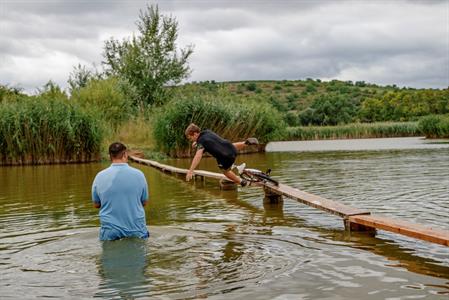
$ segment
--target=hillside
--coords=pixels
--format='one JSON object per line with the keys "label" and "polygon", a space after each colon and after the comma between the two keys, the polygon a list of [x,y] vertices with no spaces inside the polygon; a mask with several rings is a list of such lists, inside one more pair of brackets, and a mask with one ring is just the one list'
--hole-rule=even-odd
{"label": "hillside", "polygon": [[400,88],[396,86],[380,86],[360,81],[356,82],[335,80],[327,82],[310,79],[305,80],[279,81],[247,81],[221,82],[209,81],[188,83],[174,88],[174,97],[196,97],[200,96],[236,99],[253,99],[270,103],[275,108],[285,115],[285,120],[290,126],[307,125],[334,125],[358,122],[393,121],[404,121],[415,120],[422,116],[433,114],[444,114],[449,113],[449,89],[426,89]]}

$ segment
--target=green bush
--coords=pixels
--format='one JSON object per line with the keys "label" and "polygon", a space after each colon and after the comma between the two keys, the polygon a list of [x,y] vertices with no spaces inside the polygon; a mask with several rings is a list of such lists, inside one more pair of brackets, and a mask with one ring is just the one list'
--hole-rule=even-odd
{"label": "green bush", "polygon": [[246,87],[248,91],[256,91],[257,87],[257,84],[253,82],[249,82],[251,83],[247,83]]}
{"label": "green bush", "polygon": [[115,78],[110,78],[106,80],[90,80],[87,85],[87,86],[73,91],[71,99],[73,102],[77,103],[84,109],[92,112],[109,124],[111,128],[116,128],[125,121],[135,114],[137,110],[135,106],[133,106],[130,99],[125,94],[122,89],[119,81]]}
{"label": "green bush", "polygon": [[426,138],[449,138],[449,116],[447,115],[444,116],[440,115],[431,115],[422,118],[418,123],[418,127],[421,133],[425,134]]}
{"label": "green bush", "polygon": [[300,121],[302,125],[330,125],[345,124],[353,121],[356,115],[357,109],[356,104],[348,99],[347,97],[340,95],[333,95],[323,95],[318,97],[309,108],[300,113]]}
{"label": "green bush", "polygon": [[254,101],[240,102],[236,100],[228,99],[219,100],[206,98],[200,98],[196,98],[180,99],[172,101],[163,107],[157,112],[154,124],[154,136],[159,149],[172,156],[185,156],[189,155],[189,144],[184,134],[185,128],[192,122],[204,129],[210,129],[227,139],[234,142],[253,136],[258,138],[261,143],[282,138],[285,126],[279,113],[273,108],[270,105]]}
{"label": "green bush", "polygon": [[31,164],[77,162],[91,161],[98,159],[102,140],[102,131],[97,119],[83,111],[80,107],[71,103],[64,99],[48,99],[42,96],[38,96],[7,103],[0,104],[0,158],[1,164]]}

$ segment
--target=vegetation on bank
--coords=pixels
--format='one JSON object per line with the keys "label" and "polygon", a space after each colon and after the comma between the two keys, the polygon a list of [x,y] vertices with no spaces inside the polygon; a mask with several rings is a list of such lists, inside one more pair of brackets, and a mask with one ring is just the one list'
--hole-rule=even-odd
{"label": "vegetation on bank", "polygon": [[380,86],[363,82],[342,81],[336,80],[326,82],[319,80],[308,79],[302,80],[227,82],[219,83],[213,81],[209,82],[191,83],[175,88],[177,95],[202,95],[212,97],[220,97],[224,95],[246,99],[252,99],[270,104],[283,115],[285,122],[290,126],[332,126],[353,123],[391,122],[416,121],[423,116],[445,114],[449,113],[449,88],[443,89],[424,89],[402,88],[395,86]]}
{"label": "vegetation on bank", "polygon": [[18,88],[0,84],[0,164],[44,163],[89,161],[99,158],[101,152],[106,159],[107,147],[111,142],[119,140],[152,156],[158,151],[174,156],[189,155],[190,146],[184,136],[184,130],[189,123],[193,122],[204,128],[212,129],[231,141],[241,140],[253,135],[263,143],[275,140],[289,140],[388,137],[425,135],[430,138],[449,137],[449,87],[444,89],[424,89],[402,88],[395,86],[380,86],[362,81],[355,82],[334,80],[326,82],[309,78],[302,80],[222,82],[209,81],[178,84],[191,73],[187,61],[192,53],[193,47],[177,48],[178,25],[175,18],[161,15],[157,7],[150,6],[140,14],[137,24],[139,32],[134,36],[120,41],[113,39],[106,41],[103,54],[105,62],[103,71],[92,70],[79,64],[68,77],[69,89],[67,93],[50,81],[33,96],[26,95]]}
{"label": "vegetation on bank", "polygon": [[420,132],[424,134],[428,138],[449,138],[449,115],[431,115],[422,118],[419,122],[418,125]]}
{"label": "vegetation on bank", "polygon": [[355,123],[337,126],[318,126],[296,127],[291,127],[287,129],[286,140],[309,140],[332,139],[346,139],[369,138],[396,137],[402,137],[417,136],[422,134],[418,126],[418,122],[379,122],[375,123]]}
{"label": "vegetation on bank", "polygon": [[99,159],[103,134],[101,125],[95,117],[87,113],[77,106],[70,103],[63,99],[55,98],[46,98],[45,94],[38,97],[23,98],[12,101],[2,102],[0,106],[0,164],[4,165],[17,164],[33,164],[79,162],[95,161]]}
{"label": "vegetation on bank", "polygon": [[282,139],[285,130],[285,126],[279,113],[266,103],[259,103],[251,101],[242,102],[235,99],[221,99],[197,98],[182,98],[171,101],[157,111],[154,122],[154,135],[158,148],[162,151],[172,156],[176,156],[180,157],[189,155],[189,144],[184,134],[186,127],[192,122],[204,129],[211,129],[230,141],[240,141],[252,136],[257,136],[262,143],[272,140],[277,140]]}
{"label": "vegetation on bank", "polygon": [[[143,107],[134,103],[121,79],[115,75],[104,78],[92,77],[82,85],[75,85],[69,97],[59,87],[50,82],[40,90],[37,96],[29,96],[16,89],[0,85],[0,110],[2,114],[0,144],[3,150],[1,157],[2,164],[43,163],[87,161],[100,157],[100,152],[106,160],[107,146],[113,141],[120,140],[128,144],[131,148],[143,150],[154,158],[158,151],[173,156],[190,156],[190,146],[184,136],[184,128],[193,121],[203,128],[210,128],[232,141],[240,140],[250,136],[257,136],[262,143],[275,140],[297,140],[414,136],[425,135],[430,138],[449,137],[448,115],[441,114],[417,116],[431,111],[446,112],[448,104],[447,90],[404,90],[408,92],[427,96],[418,101],[415,95],[408,106],[401,102],[389,102],[388,107],[376,110],[385,113],[383,122],[362,123],[361,115],[377,120],[379,115],[367,113],[365,101],[373,101],[375,95],[380,99],[399,99],[403,96],[391,97],[395,93],[404,94],[402,89],[369,85],[370,97],[357,98],[360,103],[357,107],[342,100],[324,92],[329,82],[321,82],[315,93],[308,94],[311,106],[299,111],[285,109],[286,102],[276,101],[263,91],[256,92],[258,87],[279,92],[279,87],[292,86],[300,87],[311,80],[254,82],[256,90],[252,91],[252,86],[239,93],[235,86],[248,86],[248,82],[216,83],[191,83],[176,87],[168,87],[172,96],[164,105]],[[305,112],[315,110],[311,116],[317,120],[322,119],[320,125],[301,125]],[[306,104],[290,102],[297,107]],[[342,85],[354,85],[347,82],[338,82]],[[39,117],[35,117],[36,111],[42,111]],[[286,90],[285,99],[291,98]],[[338,124],[329,126],[319,126],[323,124]],[[51,137],[47,130],[55,133]],[[33,126],[27,125],[32,121]],[[64,124],[67,128],[61,129]]]}

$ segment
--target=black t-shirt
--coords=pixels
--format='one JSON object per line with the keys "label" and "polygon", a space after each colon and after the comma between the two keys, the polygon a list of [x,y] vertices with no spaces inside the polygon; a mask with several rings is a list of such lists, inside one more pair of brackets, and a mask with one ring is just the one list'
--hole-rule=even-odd
{"label": "black t-shirt", "polygon": [[197,148],[200,149],[204,148],[205,151],[209,153],[219,161],[222,159],[235,158],[237,154],[237,151],[234,145],[229,141],[222,138],[212,131],[210,130],[202,130],[197,140]]}

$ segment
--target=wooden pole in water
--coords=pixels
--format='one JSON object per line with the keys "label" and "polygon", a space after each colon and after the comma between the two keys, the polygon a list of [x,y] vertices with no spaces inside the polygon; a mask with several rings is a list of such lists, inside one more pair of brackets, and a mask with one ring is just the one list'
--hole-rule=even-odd
{"label": "wooden pole in water", "polygon": [[283,198],[282,194],[278,193],[277,193],[271,189],[270,189],[265,186],[264,187],[264,195],[265,193],[264,199],[264,203],[272,203],[283,204]]}

